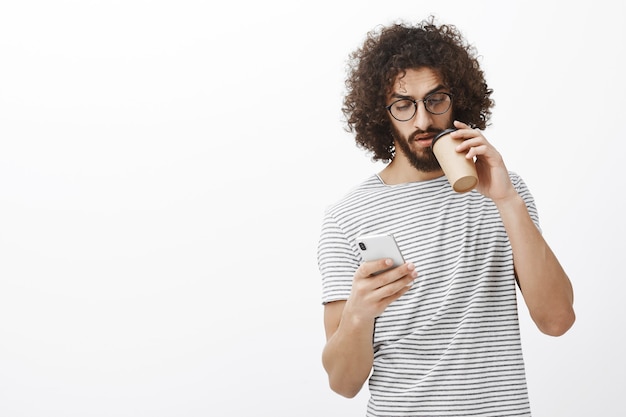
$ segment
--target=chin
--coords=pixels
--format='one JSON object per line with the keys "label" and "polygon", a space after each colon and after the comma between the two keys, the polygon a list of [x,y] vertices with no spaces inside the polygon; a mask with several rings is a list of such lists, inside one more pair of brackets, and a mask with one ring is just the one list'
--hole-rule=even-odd
{"label": "chin", "polygon": [[420,156],[412,155],[409,159],[410,164],[419,171],[426,172],[433,172],[440,171],[441,167],[440,165],[432,153],[427,156]]}

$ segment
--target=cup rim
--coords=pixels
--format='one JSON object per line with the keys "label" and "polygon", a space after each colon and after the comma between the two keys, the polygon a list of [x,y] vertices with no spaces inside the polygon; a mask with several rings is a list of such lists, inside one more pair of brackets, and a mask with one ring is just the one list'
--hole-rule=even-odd
{"label": "cup rim", "polygon": [[448,128],[437,134],[433,139],[431,143],[431,148],[434,148],[434,146],[436,142],[439,138],[444,136],[447,134],[455,131],[459,129],[455,128]]}

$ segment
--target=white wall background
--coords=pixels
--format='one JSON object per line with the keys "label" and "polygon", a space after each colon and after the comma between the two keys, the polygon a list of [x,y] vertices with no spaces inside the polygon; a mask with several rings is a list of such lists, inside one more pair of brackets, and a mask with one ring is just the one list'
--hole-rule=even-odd
{"label": "white wall background", "polygon": [[626,9],[623,2],[497,1],[246,1],[211,4],[205,1],[8,0],[0,3],[0,415],[9,417],[174,416],[363,416],[368,389],[350,401],[329,391],[320,358],[324,340],[316,248],[322,209],[359,181],[378,169],[344,131],[340,109],[346,58],[370,29],[398,18],[420,20],[433,12],[441,21],[456,24],[478,50],[497,104],[487,136],[503,154],[509,167],[523,175],[536,198],[545,235],[573,280],[578,321],[566,336],[553,338],[540,334],[521,310],[530,394],[535,417],[621,416],[625,384],[624,331],[624,171],[626,150],[624,128]]}

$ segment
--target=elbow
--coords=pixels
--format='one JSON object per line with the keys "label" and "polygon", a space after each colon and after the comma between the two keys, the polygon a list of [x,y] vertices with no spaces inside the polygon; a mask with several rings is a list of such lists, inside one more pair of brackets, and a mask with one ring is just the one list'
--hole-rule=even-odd
{"label": "elbow", "polygon": [[327,373],[329,386],[332,391],[346,398],[354,398],[360,391],[369,375],[369,369],[367,373],[363,370],[359,371],[355,367],[338,366],[333,366],[328,355],[324,354],[322,361],[325,369]]}
{"label": "elbow", "polygon": [[571,308],[561,313],[540,321],[535,321],[540,331],[545,334],[550,336],[557,337],[564,335],[573,325],[576,319],[574,311]]}
{"label": "elbow", "polygon": [[333,380],[331,377],[329,380],[329,385],[332,391],[346,398],[354,398],[360,391],[362,387],[362,384],[348,384],[343,381]]}
{"label": "elbow", "polygon": [[353,398],[357,395],[360,390],[348,389],[344,389],[337,387],[333,387],[331,384],[331,389],[336,393],[344,397],[349,399]]}

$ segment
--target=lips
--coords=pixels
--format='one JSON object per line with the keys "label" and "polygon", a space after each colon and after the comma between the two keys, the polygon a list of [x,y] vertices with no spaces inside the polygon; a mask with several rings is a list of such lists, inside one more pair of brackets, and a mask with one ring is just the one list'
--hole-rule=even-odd
{"label": "lips", "polygon": [[431,133],[426,133],[428,134],[423,134],[415,135],[411,140],[415,142],[421,146],[426,147],[430,146],[435,135]]}

